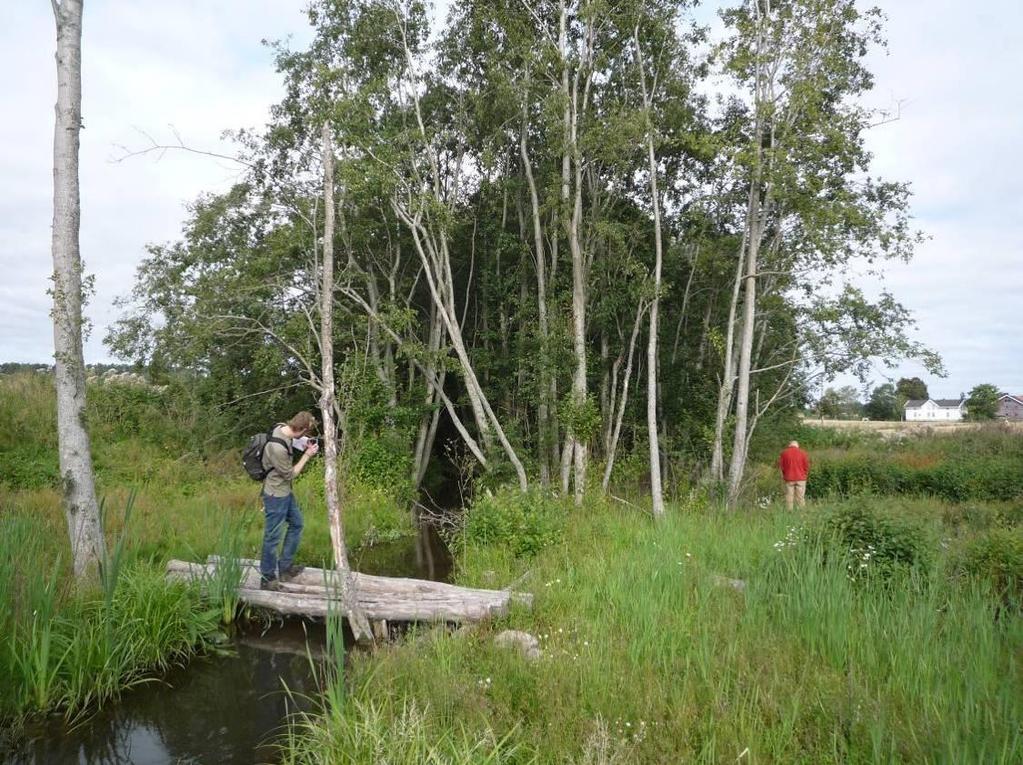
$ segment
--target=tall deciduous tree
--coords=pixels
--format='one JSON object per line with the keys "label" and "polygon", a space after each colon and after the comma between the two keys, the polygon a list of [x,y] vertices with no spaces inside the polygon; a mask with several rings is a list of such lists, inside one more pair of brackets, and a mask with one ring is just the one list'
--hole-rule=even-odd
{"label": "tall deciduous tree", "polygon": [[968,420],[975,421],[993,420],[996,416],[998,409],[999,390],[995,385],[986,383],[975,386],[970,392],[966,400],[966,412]]}
{"label": "tall deciduous tree", "polygon": [[54,206],[52,231],[53,283],[53,318],[59,460],[64,509],[70,536],[74,574],[81,578],[96,572],[104,557],[104,539],[96,494],[89,436],[85,421],[86,387],[82,340],[82,266],[79,248],[80,207],[79,182],[79,155],[81,120],[81,72],[82,0],[52,0],[57,36],[56,54],[58,91],[55,113],[53,166],[54,182]]}
{"label": "tall deciduous tree", "polygon": [[900,419],[900,407],[899,401],[894,384],[887,383],[874,388],[868,401],[864,408],[864,412],[871,420],[890,421]]}
{"label": "tall deciduous tree", "polygon": [[929,397],[929,392],[926,383],[919,377],[901,378],[896,383],[896,393],[905,400],[927,400]]}
{"label": "tall deciduous tree", "polygon": [[[883,329],[886,312],[898,319],[904,310],[886,295],[874,305],[866,302],[858,291],[846,287],[831,301],[820,288],[838,282],[856,260],[909,257],[918,238],[908,225],[906,208],[908,195],[905,185],[878,181],[869,176],[871,156],[864,146],[864,135],[877,118],[856,101],[872,87],[872,77],[863,62],[868,49],[881,41],[878,12],[859,10],[854,0],[748,0],[724,15],[734,32],[726,44],[726,69],[747,94],[738,111],[747,115],[735,156],[736,174],[747,195],[742,217],[741,310],[735,323],[735,412],[728,480],[728,502],[735,505],[742,487],[750,440],[765,403],[777,401],[799,366],[817,362],[830,373],[850,362],[848,354],[838,353],[840,361],[818,352],[821,337],[838,329],[839,344],[857,348],[868,344],[861,318],[871,318],[871,325]],[[770,313],[787,301],[798,318],[787,330],[791,340],[775,346],[774,356],[765,356],[763,340],[777,323]],[[758,386],[758,375],[781,368],[787,370],[779,386]],[[859,311],[851,327],[843,324],[839,305]],[[797,302],[800,291],[811,299]]]}

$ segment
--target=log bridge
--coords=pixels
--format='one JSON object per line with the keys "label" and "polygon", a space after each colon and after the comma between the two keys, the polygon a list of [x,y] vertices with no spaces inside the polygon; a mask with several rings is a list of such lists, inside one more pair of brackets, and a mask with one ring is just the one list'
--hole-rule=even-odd
{"label": "log bridge", "polygon": [[239,578],[237,593],[239,600],[247,605],[271,610],[281,614],[324,618],[330,613],[342,613],[338,586],[345,581],[357,605],[373,626],[376,635],[386,634],[386,622],[474,622],[506,614],[513,601],[531,607],[533,595],[509,590],[474,589],[428,580],[379,576],[353,572],[346,575],[338,571],[307,567],[291,581],[281,584],[281,591],[266,591],[259,588],[259,562],[249,559],[227,561],[211,555],[205,564],[171,560],[167,566],[167,578],[175,580],[207,582],[218,575],[218,567],[224,567]]}

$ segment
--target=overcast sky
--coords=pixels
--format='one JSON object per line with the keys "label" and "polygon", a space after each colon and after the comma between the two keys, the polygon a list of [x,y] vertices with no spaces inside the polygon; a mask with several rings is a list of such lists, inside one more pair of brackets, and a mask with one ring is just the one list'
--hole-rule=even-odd
{"label": "overcast sky", "polygon": [[[918,338],[943,354],[950,377],[929,381],[931,395],[951,397],[983,381],[1023,394],[1023,345],[1020,340],[1023,281],[1023,191],[1019,145],[1023,130],[1023,89],[1016,85],[1023,65],[1017,30],[1023,27],[1023,4],[1018,0],[987,0],[979,5],[945,0],[877,0],[888,16],[889,52],[872,58],[878,84],[870,105],[887,106],[901,101],[901,119],[873,130],[869,138],[879,175],[913,182],[916,223],[931,236],[910,266],[891,266],[885,283],[918,319]],[[282,91],[263,39],[308,39],[302,0],[91,0],[86,4],[83,47],[82,217],[81,248],[87,270],[96,276],[96,294],[86,312],[95,326],[86,346],[87,362],[111,360],[101,342],[108,324],[118,315],[111,302],[128,291],[146,244],[175,239],[185,215],[184,204],[201,192],[225,189],[240,173],[232,163],[178,153],[113,162],[125,146],[138,150],[148,144],[144,132],[163,142],[174,140],[170,125],[192,146],[232,153],[220,137],[223,130],[260,125]],[[49,300],[53,106],[55,100],[54,33],[50,5],[42,0],[7,1],[0,9],[0,208],[0,361],[49,362],[52,358]],[[927,375],[910,363],[893,374]]]}

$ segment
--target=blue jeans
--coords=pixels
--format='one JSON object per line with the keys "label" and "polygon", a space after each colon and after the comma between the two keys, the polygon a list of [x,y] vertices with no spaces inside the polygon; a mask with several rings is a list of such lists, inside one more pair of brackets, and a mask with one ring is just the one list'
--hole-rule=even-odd
{"label": "blue jeans", "polygon": [[[285,572],[291,565],[301,537],[303,522],[301,511],[293,494],[283,497],[273,497],[265,494],[262,495],[265,515],[265,527],[261,558],[260,572],[262,580],[271,580],[278,577],[278,569]],[[277,553],[282,534],[284,535],[284,542],[279,561]],[[285,524],[288,530],[284,534]]]}

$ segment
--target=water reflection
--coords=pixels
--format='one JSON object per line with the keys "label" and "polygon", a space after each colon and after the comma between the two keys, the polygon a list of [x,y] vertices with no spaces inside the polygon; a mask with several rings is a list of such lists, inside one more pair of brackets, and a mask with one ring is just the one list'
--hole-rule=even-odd
{"label": "water reflection", "polygon": [[277,760],[273,739],[290,713],[311,707],[310,699],[316,690],[313,656],[323,656],[324,627],[290,620],[261,633],[250,629],[238,636],[229,655],[200,658],[156,681],[134,690],[81,725],[70,730],[61,722],[37,731],[10,762],[27,765],[55,765],[65,763],[83,765],[119,764],[148,765],[215,763],[271,763]]}

